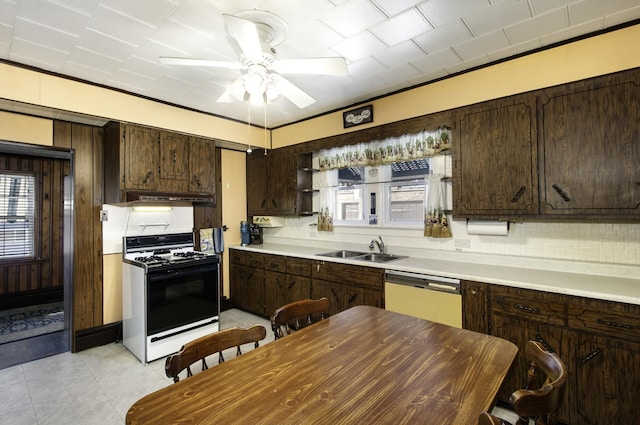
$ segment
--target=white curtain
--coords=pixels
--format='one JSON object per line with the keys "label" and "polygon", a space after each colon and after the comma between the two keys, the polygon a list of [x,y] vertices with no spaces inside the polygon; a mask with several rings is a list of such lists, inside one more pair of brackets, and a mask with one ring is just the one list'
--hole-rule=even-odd
{"label": "white curtain", "polygon": [[439,174],[430,174],[425,176],[425,191],[426,189],[425,200],[424,231],[424,237],[432,237],[443,238],[452,236],[448,220],[445,213],[445,199],[444,195],[445,189],[442,180],[443,175]]}

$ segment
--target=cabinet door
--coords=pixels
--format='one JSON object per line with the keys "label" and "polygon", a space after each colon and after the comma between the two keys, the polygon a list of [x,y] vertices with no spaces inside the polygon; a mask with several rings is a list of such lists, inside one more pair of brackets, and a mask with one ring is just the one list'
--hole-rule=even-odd
{"label": "cabinet door", "polygon": [[304,299],[307,299],[311,297],[311,279],[312,278],[288,274],[286,278],[286,295],[287,297],[286,302],[288,303]]}
{"label": "cabinet door", "polygon": [[265,273],[265,315],[270,316],[274,313],[276,309],[288,303],[287,275],[283,273],[266,270]]}
{"label": "cabinet door", "polygon": [[268,155],[268,189],[267,208],[270,213],[276,215],[294,215],[296,212],[296,201],[297,197],[296,182],[295,158],[292,151],[288,149],[271,151]]}
{"label": "cabinet door", "polygon": [[535,101],[532,95],[520,95],[459,109],[455,112],[456,126],[454,130],[453,166],[454,190],[454,216],[473,217],[511,217],[538,213],[537,144],[535,112]]}
{"label": "cabinet door", "polygon": [[189,192],[192,193],[207,195],[213,195],[215,192],[215,146],[212,140],[201,139],[192,137],[190,141],[189,154],[189,169],[190,173],[189,180]]}
{"label": "cabinet door", "polygon": [[330,315],[334,315],[342,311],[342,295],[338,284],[335,282],[313,278],[311,292],[313,300],[325,297],[330,301],[329,313]]}
{"label": "cabinet door", "polygon": [[269,155],[264,155],[262,151],[256,150],[251,155],[247,155],[246,160],[246,176],[247,198],[247,211],[249,216],[267,214],[269,205],[267,201],[268,196],[267,189],[267,163]]}
{"label": "cabinet door", "polygon": [[487,284],[478,282],[468,281],[461,281],[461,291],[463,307],[462,314],[463,328],[485,334],[489,334],[488,319],[488,303]]}
{"label": "cabinet door", "polygon": [[[562,328],[548,325],[544,323],[518,319],[517,317],[498,314],[494,314],[492,318],[493,328],[491,334],[498,337],[511,341],[518,347],[519,351],[509,373],[504,380],[497,399],[507,402],[511,394],[518,389],[525,388],[530,361],[526,357],[524,352],[527,341],[531,340],[541,342],[547,350],[557,353],[563,359],[567,359],[568,352],[565,346]],[[571,392],[569,388],[565,391],[565,399],[561,408],[560,417],[563,422],[568,423],[569,401]],[[541,386],[542,382],[535,384]]]}
{"label": "cabinet door", "polygon": [[158,167],[157,163],[159,150],[158,139],[159,135],[157,130],[131,125],[125,125],[124,142],[125,147],[124,162],[124,190],[156,190],[159,180]]}
{"label": "cabinet door", "polygon": [[589,216],[619,216],[640,215],[640,91],[640,72],[635,70],[562,86],[545,92],[541,97],[539,114],[542,144],[541,196],[542,212],[546,214]]}
{"label": "cabinet door", "polygon": [[574,333],[572,339],[572,356],[575,360],[575,370],[569,374],[569,381],[575,389],[573,404],[571,423],[586,425],[612,425],[637,423],[640,413],[640,406],[638,394],[638,384],[640,380],[640,349],[638,343],[629,343],[605,337],[594,336],[586,333]]}
{"label": "cabinet door", "polygon": [[160,163],[159,167],[160,177],[160,187],[157,189],[162,192],[186,192],[188,185],[188,164],[189,140],[188,136],[176,133],[164,132],[160,131]]}
{"label": "cabinet door", "polygon": [[235,266],[232,270],[231,300],[239,308],[245,310],[261,315],[265,315],[265,307],[264,302],[265,298],[264,277],[264,269],[247,266]]}

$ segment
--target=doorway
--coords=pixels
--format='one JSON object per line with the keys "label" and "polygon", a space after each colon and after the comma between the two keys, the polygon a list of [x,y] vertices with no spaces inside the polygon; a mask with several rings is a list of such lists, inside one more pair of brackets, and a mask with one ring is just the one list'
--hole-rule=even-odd
{"label": "doorway", "polygon": [[73,181],[70,151],[34,146],[27,146],[0,141],[0,369],[70,350],[71,284],[71,270]]}

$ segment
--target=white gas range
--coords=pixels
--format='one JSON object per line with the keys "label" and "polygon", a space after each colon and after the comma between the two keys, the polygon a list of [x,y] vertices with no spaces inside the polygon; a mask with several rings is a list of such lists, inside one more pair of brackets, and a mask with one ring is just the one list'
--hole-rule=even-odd
{"label": "white gas range", "polygon": [[123,238],[123,345],[143,363],[147,363],[178,351],[182,345],[201,336],[218,331],[219,311],[219,299],[220,257],[216,255],[194,251],[193,233],[160,234],[159,235],[127,236]]}

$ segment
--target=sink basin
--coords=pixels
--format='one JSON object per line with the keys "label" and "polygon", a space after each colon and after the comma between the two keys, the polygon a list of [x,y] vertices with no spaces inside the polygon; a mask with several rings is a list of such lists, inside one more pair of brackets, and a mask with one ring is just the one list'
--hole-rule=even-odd
{"label": "sink basin", "polygon": [[370,253],[365,255],[356,257],[355,259],[361,260],[381,263],[399,259],[407,257],[388,254]]}
{"label": "sink basin", "polygon": [[339,250],[337,251],[332,251],[318,254],[316,255],[335,258],[341,258],[381,263],[403,258],[407,257],[388,254],[370,253],[364,252],[345,250]]}
{"label": "sink basin", "polygon": [[368,252],[364,252],[345,250],[340,250],[336,251],[333,251],[324,253],[316,254],[318,255],[327,257],[340,258],[352,258],[364,255],[368,254],[366,253]]}

